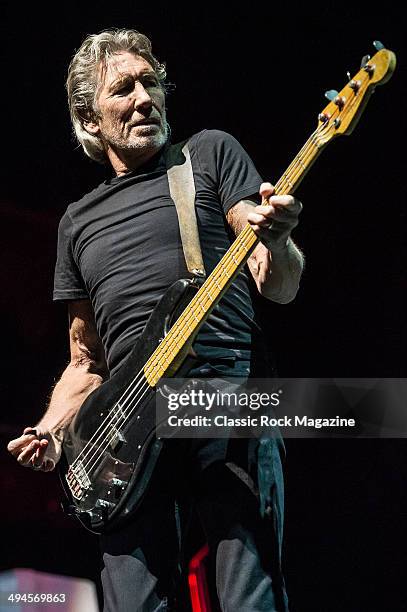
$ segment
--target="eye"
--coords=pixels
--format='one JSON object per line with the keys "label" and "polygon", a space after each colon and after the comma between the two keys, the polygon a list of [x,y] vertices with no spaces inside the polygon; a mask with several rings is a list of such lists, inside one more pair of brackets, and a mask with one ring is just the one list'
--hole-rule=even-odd
{"label": "eye", "polygon": [[147,75],[143,77],[142,82],[143,86],[147,88],[152,88],[159,87],[159,83],[158,78],[154,75]]}
{"label": "eye", "polygon": [[130,83],[126,83],[121,85],[114,91],[115,95],[123,96],[128,94],[132,89],[132,84]]}
{"label": "eye", "polygon": [[124,96],[131,92],[133,88],[134,84],[133,80],[129,78],[126,78],[121,80],[117,82],[113,89],[113,95]]}

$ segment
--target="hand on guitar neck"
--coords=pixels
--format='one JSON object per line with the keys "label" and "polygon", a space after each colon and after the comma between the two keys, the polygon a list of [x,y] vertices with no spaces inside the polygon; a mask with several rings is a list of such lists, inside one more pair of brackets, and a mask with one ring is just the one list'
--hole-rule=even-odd
{"label": "hand on guitar neck", "polygon": [[276,195],[274,186],[269,183],[262,183],[260,190],[260,194],[263,200],[261,205],[254,208],[247,216],[247,220],[252,229],[267,248],[274,253],[284,250],[287,246],[292,231],[298,224],[298,218],[302,208],[301,202],[297,199],[290,195]]}

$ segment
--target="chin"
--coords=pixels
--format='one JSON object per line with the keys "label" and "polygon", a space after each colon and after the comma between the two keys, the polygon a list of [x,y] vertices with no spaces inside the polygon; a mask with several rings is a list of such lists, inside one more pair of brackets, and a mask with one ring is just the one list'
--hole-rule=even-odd
{"label": "chin", "polygon": [[159,150],[166,143],[167,139],[167,132],[164,133],[161,131],[155,134],[152,133],[139,136],[129,143],[131,149],[154,149]]}

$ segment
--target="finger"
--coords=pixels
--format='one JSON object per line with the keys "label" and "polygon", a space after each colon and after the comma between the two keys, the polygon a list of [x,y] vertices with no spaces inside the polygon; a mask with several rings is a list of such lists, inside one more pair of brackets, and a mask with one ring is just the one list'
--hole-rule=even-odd
{"label": "finger", "polygon": [[42,464],[47,450],[48,445],[48,441],[46,440],[41,440],[39,447],[36,450],[34,462],[35,465],[38,466]]}
{"label": "finger", "polygon": [[268,215],[266,210],[264,215],[268,222],[260,225],[269,225],[271,221],[274,222],[291,225],[289,227],[294,227],[299,223],[298,215],[295,211],[285,208],[276,208],[274,212]]}
{"label": "finger", "polygon": [[266,183],[262,183],[259,190],[260,195],[264,198],[267,198],[273,194],[275,190],[274,186],[271,183],[267,182]]}
{"label": "finger", "polygon": [[36,436],[32,435],[23,435],[18,438],[11,441],[9,443],[7,446],[8,451],[15,456],[28,446],[28,444],[35,440],[36,440]]}
{"label": "finger", "polygon": [[252,225],[257,225],[266,227],[269,226],[274,217],[275,211],[273,210],[266,210],[268,211],[264,211],[258,212],[253,211],[249,213],[247,218],[248,222]]}
{"label": "finger", "polygon": [[270,230],[271,228],[278,229],[278,228],[287,230],[287,228],[292,229],[298,225],[298,216],[286,210],[276,210],[275,212],[262,215],[252,214],[249,220],[248,216],[248,222],[253,230],[262,229]]}
{"label": "finger", "polygon": [[269,201],[272,205],[279,209],[282,208],[295,212],[295,214],[299,214],[303,208],[301,202],[297,199],[291,196],[272,196]]}
{"label": "finger", "polygon": [[44,439],[44,435],[38,427],[34,428],[30,427],[26,427],[23,432],[26,436],[27,434],[36,436],[39,440]]}
{"label": "finger", "polygon": [[262,227],[258,225],[252,225],[251,227],[253,231],[257,234],[258,234],[262,231],[267,231],[266,228]]}
{"label": "finger", "polygon": [[33,459],[35,457],[35,453],[39,445],[39,441],[38,440],[34,440],[18,455],[17,459],[18,463],[25,466],[30,464],[30,463]]}
{"label": "finger", "polygon": [[29,434],[37,436],[37,432],[35,428],[31,427],[26,427],[23,432],[23,434]]}
{"label": "finger", "polygon": [[34,454],[31,458],[31,462],[30,466],[35,470],[49,471],[46,469],[48,458],[46,460],[45,456],[48,445],[48,440],[41,440],[39,445]]}

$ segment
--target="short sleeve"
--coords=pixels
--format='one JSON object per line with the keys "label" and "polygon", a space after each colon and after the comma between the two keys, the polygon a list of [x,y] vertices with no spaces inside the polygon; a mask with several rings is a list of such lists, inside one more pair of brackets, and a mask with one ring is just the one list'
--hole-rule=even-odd
{"label": "short sleeve", "polygon": [[225,215],[234,204],[250,196],[256,197],[263,179],[257,171],[253,162],[248,154],[242,146],[234,137],[227,133],[219,130],[206,130],[201,133],[197,143],[197,151],[202,173],[207,181],[211,181],[219,196]]}
{"label": "short sleeve", "polygon": [[73,256],[72,245],[72,221],[68,212],[66,212],[60,222],[58,232],[57,263],[55,267],[54,282],[53,301],[66,301],[84,299],[89,297],[78,268]]}

